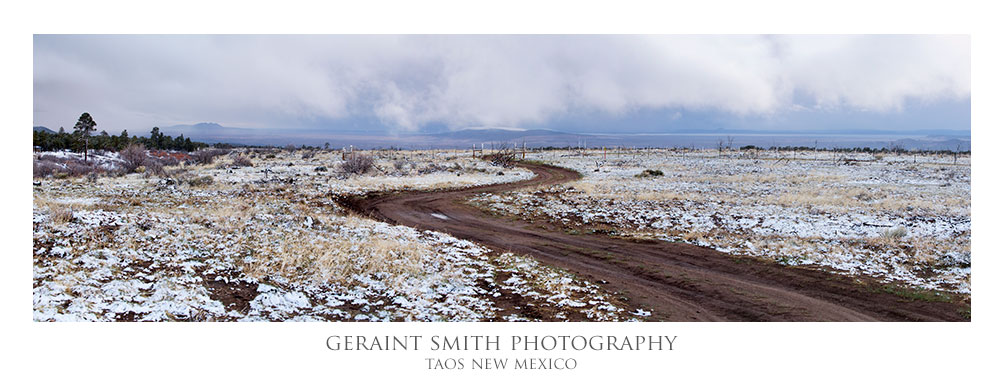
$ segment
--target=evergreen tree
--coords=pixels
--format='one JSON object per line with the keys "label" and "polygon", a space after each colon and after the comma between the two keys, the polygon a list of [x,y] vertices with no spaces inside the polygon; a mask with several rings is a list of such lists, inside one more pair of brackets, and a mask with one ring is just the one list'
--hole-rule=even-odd
{"label": "evergreen tree", "polygon": [[96,122],[92,118],[89,113],[85,112],[79,118],[74,127],[75,132],[81,135],[84,140],[84,160],[86,163],[88,156],[87,151],[90,132],[95,130]]}
{"label": "evergreen tree", "polygon": [[173,140],[172,149],[175,150],[184,150],[184,138],[182,133],[178,137]]}
{"label": "evergreen tree", "polygon": [[160,131],[159,127],[154,126],[149,137],[150,143],[146,146],[152,149],[162,149],[163,141],[163,135]]}

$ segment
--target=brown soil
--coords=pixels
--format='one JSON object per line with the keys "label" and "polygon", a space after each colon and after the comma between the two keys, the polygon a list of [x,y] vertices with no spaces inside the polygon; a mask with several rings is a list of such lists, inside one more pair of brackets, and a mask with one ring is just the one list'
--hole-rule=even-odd
{"label": "brown soil", "polygon": [[[786,266],[751,258],[739,258],[707,248],[687,244],[650,240],[628,240],[599,233],[574,235],[563,232],[558,224],[526,221],[493,216],[465,203],[466,199],[478,193],[506,191],[529,186],[560,183],[580,178],[579,174],[569,169],[521,162],[520,166],[533,171],[538,176],[528,181],[441,191],[389,193],[378,193],[338,201],[346,208],[381,221],[427,230],[435,230],[480,243],[497,251],[508,251],[532,256],[543,263],[567,269],[625,298],[629,307],[650,310],[654,321],[967,321],[968,298],[962,295],[942,293],[930,298],[928,294],[882,284],[873,279],[856,279],[816,269]],[[448,216],[446,220],[433,217],[432,212]]]}
{"label": "brown soil", "polygon": [[238,279],[239,275],[238,271],[229,271],[221,275],[232,280],[230,282],[216,279],[217,274],[211,273],[205,274],[202,269],[198,269],[199,273],[202,273],[202,278],[205,286],[209,292],[211,298],[221,302],[229,310],[234,310],[246,314],[250,309],[250,302],[254,300],[258,295],[257,284],[245,282]]}

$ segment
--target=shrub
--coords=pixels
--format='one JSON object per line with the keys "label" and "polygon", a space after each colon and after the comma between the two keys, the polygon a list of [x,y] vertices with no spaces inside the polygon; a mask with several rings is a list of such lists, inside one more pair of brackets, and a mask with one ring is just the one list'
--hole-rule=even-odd
{"label": "shrub", "polygon": [[419,174],[429,174],[441,171],[443,171],[447,168],[436,163],[429,163],[423,168],[418,170]]}
{"label": "shrub", "polygon": [[177,157],[171,156],[167,156],[163,157],[157,158],[157,161],[163,166],[174,166],[180,164],[181,162]]}
{"label": "shrub", "polygon": [[36,163],[47,162],[52,164],[46,166],[54,166],[58,167],[58,172],[62,172],[71,176],[78,176],[85,175],[91,172],[103,173],[107,171],[100,166],[97,160],[93,160],[85,161],[78,157],[71,156],[63,157],[47,154],[37,156]]}
{"label": "shrub", "polygon": [[74,177],[82,176],[88,174],[97,170],[97,169],[92,162],[85,162],[78,160],[70,160],[65,163],[66,167],[66,171],[67,175]]}
{"label": "shrub", "polygon": [[340,165],[340,169],[345,173],[358,174],[363,174],[369,171],[373,167],[374,161],[371,157],[364,155],[357,155],[345,161]]}
{"label": "shrub", "polygon": [[253,167],[253,163],[252,162],[249,158],[243,155],[237,155],[237,156],[233,158],[233,166],[240,167]]}
{"label": "shrub", "polygon": [[147,158],[149,159],[142,163],[145,168],[145,174],[150,175],[161,176],[165,176],[164,166],[161,161],[155,158]]}
{"label": "shrub", "polygon": [[661,170],[657,170],[647,169],[635,176],[641,178],[648,177],[663,176],[664,174]]}
{"label": "shrub", "polygon": [[196,177],[188,180],[187,182],[190,186],[197,187],[213,184],[214,180],[212,177],[207,175],[208,176]]}
{"label": "shrub", "polygon": [[136,144],[131,144],[119,152],[120,157],[123,161],[126,172],[133,172],[147,160],[147,154],[145,149],[142,145]]}
{"label": "shrub", "polygon": [[175,177],[176,178],[185,176],[188,174],[188,170],[185,168],[176,168],[169,170],[165,169],[166,175],[171,177]]}
{"label": "shrub", "polygon": [[191,157],[196,163],[205,165],[212,164],[215,158],[215,157],[226,154],[227,152],[226,150],[218,149],[204,149],[192,153]]}
{"label": "shrub", "polygon": [[44,160],[36,160],[33,164],[33,176],[36,178],[46,177],[51,176],[57,172],[63,169],[63,167],[56,163],[50,161]]}
{"label": "shrub", "polygon": [[394,168],[398,171],[402,171],[407,167],[412,166],[410,167],[414,167],[414,164],[408,161],[404,160],[395,160],[393,163]]}

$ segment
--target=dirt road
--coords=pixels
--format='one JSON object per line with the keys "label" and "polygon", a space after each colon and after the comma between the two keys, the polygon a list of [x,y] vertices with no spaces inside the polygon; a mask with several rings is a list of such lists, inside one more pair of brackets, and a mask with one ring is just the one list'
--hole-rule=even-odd
{"label": "dirt road", "polygon": [[956,321],[967,319],[960,312],[967,308],[959,295],[943,295],[929,299],[925,294],[886,286],[872,280],[858,280],[814,269],[784,266],[751,258],[738,258],[710,249],[687,244],[658,241],[636,241],[600,234],[570,235],[559,229],[550,229],[541,223],[493,216],[463,202],[476,193],[505,191],[535,185],[560,183],[580,178],[574,171],[543,165],[523,163],[519,165],[535,172],[537,177],[526,181],[446,191],[375,194],[343,201],[345,207],[382,221],[428,230],[435,230],[480,243],[494,249],[531,255],[543,263],[567,269],[627,298],[630,307],[651,310],[651,320],[662,321]]}

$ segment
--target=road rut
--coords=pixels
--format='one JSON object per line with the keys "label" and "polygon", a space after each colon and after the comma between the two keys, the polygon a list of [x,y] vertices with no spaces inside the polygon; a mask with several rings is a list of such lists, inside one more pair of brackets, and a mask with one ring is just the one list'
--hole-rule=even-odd
{"label": "road rut", "polygon": [[523,220],[494,216],[464,202],[473,195],[488,192],[499,192],[540,185],[556,184],[578,179],[581,175],[568,169],[532,163],[519,163],[536,174],[534,178],[519,182],[440,191],[415,191],[369,195],[341,200],[342,206],[383,222],[448,233],[456,237],[476,242],[498,251],[508,251],[532,256],[543,263],[567,269],[625,298],[630,307],[652,311],[649,319],[657,321],[958,321],[964,319],[960,312],[965,306],[960,295],[951,295],[951,301],[932,301],[910,298],[882,291],[882,285],[876,281],[856,279],[816,269],[784,266],[755,258],[740,258],[710,249],[693,245],[652,240],[632,240],[600,234],[573,235]]}

